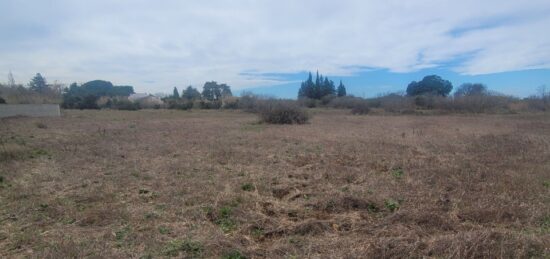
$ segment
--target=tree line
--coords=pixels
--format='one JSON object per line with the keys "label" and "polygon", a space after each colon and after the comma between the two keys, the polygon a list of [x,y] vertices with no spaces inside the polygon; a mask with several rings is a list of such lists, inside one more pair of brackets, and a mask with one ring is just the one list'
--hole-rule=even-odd
{"label": "tree line", "polygon": [[225,83],[219,84],[215,81],[211,81],[205,83],[203,87],[202,93],[192,86],[188,86],[185,90],[182,91],[181,96],[176,86],[174,87],[172,95],[166,99],[175,99],[196,100],[203,99],[209,101],[218,101],[224,98],[233,96],[232,94],[231,87]]}
{"label": "tree line", "polygon": [[317,72],[315,82],[310,71],[307,80],[301,83],[298,94],[298,99],[306,98],[319,100],[327,96],[336,96],[341,97],[346,96],[346,89],[341,80],[337,89],[336,88],[334,82],[327,77],[324,77]]}
{"label": "tree line", "polygon": [[45,77],[38,73],[25,85],[16,83],[12,73],[9,71],[7,85],[0,84],[0,103],[18,103],[22,104],[37,103],[59,103],[64,86],[56,81],[52,83],[48,83]]}
{"label": "tree line", "polygon": [[[331,79],[317,72],[314,78],[311,71],[299,87],[297,104],[306,107],[315,107],[319,106],[339,108],[357,108],[363,113],[371,108],[380,108],[392,112],[413,111],[421,109],[442,109],[456,111],[479,112],[490,110],[510,110],[512,106],[525,109],[545,111],[550,110],[550,95],[546,87],[540,87],[539,94],[522,99],[497,93],[488,89],[486,85],[479,83],[465,83],[454,89],[453,84],[437,75],[429,75],[424,77],[419,81],[410,82],[403,93],[392,93],[373,98],[360,98],[349,95],[341,80],[337,88]],[[115,86],[111,82],[102,80],[94,80],[82,84],[72,83],[68,88],[56,82],[48,83],[45,77],[38,73],[25,85],[15,83],[13,75],[9,72],[7,84],[0,84],[0,103],[61,103],[63,108],[76,109],[88,109],[109,108],[120,109],[159,108],[187,109],[194,108],[210,109],[225,108],[240,108],[253,106],[258,96],[247,94],[240,97],[233,97],[230,85],[213,81],[206,82],[200,91],[196,88],[189,86],[181,91],[174,87],[172,94],[163,98],[164,102],[150,107],[140,107],[139,103],[132,102],[127,97],[134,93],[134,87],[126,85]]]}

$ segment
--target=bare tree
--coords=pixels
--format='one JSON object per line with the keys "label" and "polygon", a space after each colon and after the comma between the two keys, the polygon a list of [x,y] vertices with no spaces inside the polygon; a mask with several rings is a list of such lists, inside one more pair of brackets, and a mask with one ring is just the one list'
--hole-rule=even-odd
{"label": "bare tree", "polygon": [[15,83],[15,81],[12,73],[11,70],[8,74],[8,86],[14,88],[16,86]]}

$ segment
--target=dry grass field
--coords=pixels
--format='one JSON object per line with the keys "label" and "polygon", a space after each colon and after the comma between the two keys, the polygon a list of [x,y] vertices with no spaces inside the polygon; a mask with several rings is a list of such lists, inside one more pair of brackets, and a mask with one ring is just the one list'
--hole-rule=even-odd
{"label": "dry grass field", "polygon": [[255,115],[238,111],[201,111],[143,110],[139,111],[66,111],[61,118],[10,118],[0,120],[0,257],[64,258],[77,257],[102,258],[156,258],[160,257],[203,258],[387,258],[420,257],[435,258],[548,258],[550,254],[550,114],[512,115],[353,116],[343,110],[314,110],[311,122],[304,125],[259,125]]}

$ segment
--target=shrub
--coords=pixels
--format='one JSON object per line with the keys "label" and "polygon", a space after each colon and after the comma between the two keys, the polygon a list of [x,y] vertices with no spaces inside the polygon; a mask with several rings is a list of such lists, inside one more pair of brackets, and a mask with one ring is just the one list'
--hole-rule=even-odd
{"label": "shrub", "polygon": [[260,97],[251,93],[247,92],[243,92],[240,97],[237,105],[239,109],[241,109],[248,112],[258,112],[257,110],[258,102],[260,99]]}
{"label": "shrub", "polygon": [[392,199],[389,199],[385,201],[385,207],[392,212],[393,212],[399,209],[400,205],[399,202]]}
{"label": "shrub", "polygon": [[414,102],[417,107],[419,107],[427,109],[433,109],[434,107],[434,100],[433,96],[429,95],[420,95],[415,97],[414,98]]}
{"label": "shrub", "polygon": [[321,105],[325,106],[329,104],[332,100],[336,98],[336,96],[332,94],[328,94],[330,95],[326,95],[321,98],[320,103]]}
{"label": "shrub", "polygon": [[318,101],[314,99],[308,98],[301,98],[298,100],[298,104],[301,106],[309,108],[314,108],[318,106]]}
{"label": "shrub", "polygon": [[194,103],[193,102],[181,99],[167,99],[166,101],[168,110],[169,109],[173,109],[186,110],[191,109],[194,107]]}
{"label": "shrub", "polygon": [[220,109],[222,105],[222,102],[218,100],[211,101],[205,100],[201,100],[194,103],[194,108],[197,104],[196,108],[197,107],[201,109]]}
{"label": "shrub", "polygon": [[42,122],[38,122],[35,124],[37,128],[44,129],[48,128],[47,127],[47,125]]}
{"label": "shrub", "polygon": [[98,98],[100,97],[93,95],[87,95],[83,97],[77,96],[64,95],[63,97],[63,101],[61,106],[66,109],[99,109],[99,107],[97,103]]}
{"label": "shrub", "polygon": [[415,108],[414,100],[408,97],[399,94],[392,93],[378,97],[370,101],[377,103],[377,107],[383,108],[385,111],[392,112],[405,113],[414,112]]}
{"label": "shrub", "polygon": [[111,108],[121,110],[130,110],[132,111],[141,109],[139,103],[134,103],[128,100],[123,99],[121,100],[114,99],[114,100],[111,105]]}
{"label": "shrub", "polygon": [[525,99],[527,103],[527,105],[530,110],[539,111],[546,111],[550,110],[550,93],[545,86],[541,86],[539,90],[539,94],[537,95],[531,96]]}
{"label": "shrub", "polygon": [[331,99],[331,100],[328,104],[328,106],[334,108],[347,109],[351,109],[355,107],[357,105],[362,102],[365,102],[366,100],[362,98],[351,96],[346,96],[342,97],[338,97]]}
{"label": "shrub", "polygon": [[222,259],[246,259],[246,257],[239,252],[240,251],[234,250],[222,256]]}
{"label": "shrub", "polygon": [[473,96],[468,96],[456,97],[452,99],[448,99],[441,108],[457,112],[469,112],[473,113],[494,112],[510,112],[510,105],[514,100],[510,97],[495,95],[475,95]]}
{"label": "shrub", "polygon": [[222,108],[225,109],[238,109],[239,107],[239,99],[236,97],[226,97],[222,99]]}
{"label": "shrub", "polygon": [[1,96],[0,99],[0,104],[6,104],[5,98],[4,100]]}
{"label": "shrub", "polygon": [[352,108],[351,113],[357,115],[364,115],[369,113],[370,112],[370,108],[367,102],[366,101],[362,101],[355,104],[356,105]]}
{"label": "shrub", "polygon": [[304,124],[309,120],[309,116],[306,111],[299,107],[296,103],[291,101],[277,100],[268,100],[260,103],[258,108],[259,112],[260,120],[262,122],[273,124]]}
{"label": "shrub", "polygon": [[241,189],[244,191],[253,191],[255,188],[253,184],[249,183],[244,183],[246,184],[241,185]]}
{"label": "shrub", "polygon": [[179,255],[180,251],[185,252],[188,256],[193,257],[200,257],[204,249],[201,243],[189,240],[182,240],[176,239],[171,241],[163,247],[162,252],[163,255],[174,257]]}

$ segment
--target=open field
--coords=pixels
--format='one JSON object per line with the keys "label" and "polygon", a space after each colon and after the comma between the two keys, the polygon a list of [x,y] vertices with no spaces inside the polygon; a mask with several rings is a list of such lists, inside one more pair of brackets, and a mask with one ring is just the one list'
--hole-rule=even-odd
{"label": "open field", "polygon": [[400,116],[353,116],[342,110],[315,110],[311,123],[304,125],[259,125],[255,115],[237,111],[178,111],[172,110],[104,111],[65,111],[61,118],[13,118],[0,120],[0,257],[64,258],[68,257],[151,258],[170,256],[182,257],[277,258],[431,257],[436,258],[542,258],[550,256],[550,115]]}

